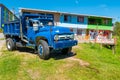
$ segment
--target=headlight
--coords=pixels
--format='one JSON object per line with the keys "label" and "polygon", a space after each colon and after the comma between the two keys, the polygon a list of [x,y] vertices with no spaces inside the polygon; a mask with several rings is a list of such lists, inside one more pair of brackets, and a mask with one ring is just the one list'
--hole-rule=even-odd
{"label": "headlight", "polygon": [[55,41],[59,40],[59,35],[55,35],[54,38]]}
{"label": "headlight", "polygon": [[74,40],[74,34],[70,34],[66,35],[55,35],[54,38],[55,41],[62,40],[70,39]]}

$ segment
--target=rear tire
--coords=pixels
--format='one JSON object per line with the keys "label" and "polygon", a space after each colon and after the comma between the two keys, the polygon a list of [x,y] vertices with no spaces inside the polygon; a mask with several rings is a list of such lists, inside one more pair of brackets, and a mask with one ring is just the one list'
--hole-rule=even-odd
{"label": "rear tire", "polygon": [[6,40],[6,46],[9,51],[11,51],[15,50],[16,46],[15,45],[15,41],[14,43],[13,39],[9,38]]}
{"label": "rear tire", "polygon": [[40,40],[38,44],[37,50],[38,48],[38,54],[40,58],[45,60],[49,59],[50,55],[50,50],[47,42],[43,40]]}
{"label": "rear tire", "polygon": [[62,49],[62,51],[61,51],[63,55],[65,55],[71,52],[72,51],[72,47],[67,48]]}

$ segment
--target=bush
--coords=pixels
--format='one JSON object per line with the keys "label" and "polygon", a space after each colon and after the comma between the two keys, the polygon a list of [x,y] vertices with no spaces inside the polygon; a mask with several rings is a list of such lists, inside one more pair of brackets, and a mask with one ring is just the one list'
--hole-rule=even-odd
{"label": "bush", "polygon": [[0,29],[0,33],[4,32],[3,31],[1,27]]}
{"label": "bush", "polygon": [[120,36],[120,22],[116,22],[114,27],[114,31],[113,34],[117,36]]}

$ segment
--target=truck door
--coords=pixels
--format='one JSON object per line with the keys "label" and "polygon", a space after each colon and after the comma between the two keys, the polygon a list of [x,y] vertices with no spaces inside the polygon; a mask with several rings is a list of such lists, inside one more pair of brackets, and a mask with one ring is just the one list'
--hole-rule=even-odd
{"label": "truck door", "polygon": [[33,21],[29,20],[29,25],[27,30],[27,34],[29,41],[34,41],[35,35],[37,33],[39,24],[38,21]]}

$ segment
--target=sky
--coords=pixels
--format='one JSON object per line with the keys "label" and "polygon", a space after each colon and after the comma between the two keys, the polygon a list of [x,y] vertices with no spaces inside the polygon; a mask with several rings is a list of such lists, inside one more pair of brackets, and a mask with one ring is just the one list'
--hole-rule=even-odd
{"label": "sky", "polygon": [[18,11],[18,10],[20,7],[25,8],[41,9],[46,10],[58,11],[65,12],[75,13],[84,14],[93,15],[104,16],[111,17],[113,18],[113,22],[119,21],[120,23],[120,0],[0,0],[0,3],[4,4],[8,9],[12,10],[14,8],[17,13]]}

